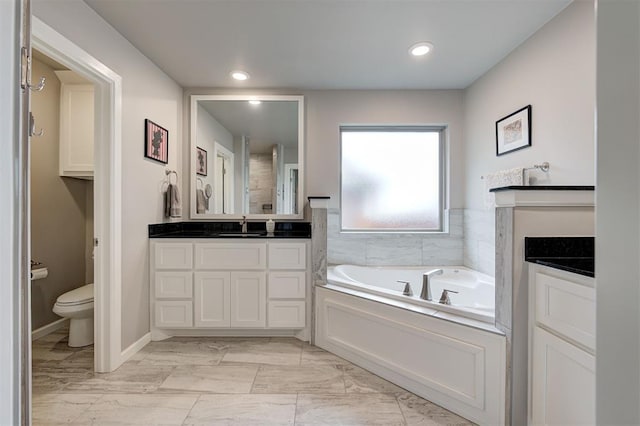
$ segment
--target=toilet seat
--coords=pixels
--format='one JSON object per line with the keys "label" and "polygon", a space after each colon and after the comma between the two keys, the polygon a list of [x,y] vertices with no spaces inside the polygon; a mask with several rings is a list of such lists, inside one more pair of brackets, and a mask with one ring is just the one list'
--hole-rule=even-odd
{"label": "toilet seat", "polygon": [[94,299],[94,285],[95,284],[91,283],[65,293],[58,297],[56,304],[60,306],[78,306],[86,304],[93,303]]}

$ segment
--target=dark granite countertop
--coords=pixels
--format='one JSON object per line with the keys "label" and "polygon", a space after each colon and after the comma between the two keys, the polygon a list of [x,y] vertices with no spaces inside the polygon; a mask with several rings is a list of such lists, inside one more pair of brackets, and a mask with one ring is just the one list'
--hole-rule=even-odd
{"label": "dark granite countertop", "polygon": [[563,191],[594,191],[596,186],[588,186],[566,185],[530,185],[526,186],[520,185],[512,185],[508,186],[490,189],[490,192],[498,192],[512,190],[537,191],[546,191],[550,190]]}
{"label": "dark granite countertop", "polygon": [[197,222],[179,222],[155,224],[148,225],[148,232],[149,238],[247,238],[255,239],[280,238],[299,238],[306,239],[311,238],[311,224],[308,222],[275,222],[275,232],[269,235],[266,231],[266,225],[264,221],[256,222],[247,222],[247,234],[241,234],[241,226],[238,221],[226,222]]}
{"label": "dark granite countertop", "polygon": [[594,246],[595,241],[594,237],[525,237],[525,260],[529,262],[591,277],[595,277],[594,256]]}

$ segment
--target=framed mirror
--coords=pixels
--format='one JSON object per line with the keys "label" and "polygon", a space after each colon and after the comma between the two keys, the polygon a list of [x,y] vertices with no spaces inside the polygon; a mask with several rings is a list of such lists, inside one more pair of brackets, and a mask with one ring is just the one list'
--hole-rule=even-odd
{"label": "framed mirror", "polygon": [[261,96],[239,95],[191,95],[190,112],[191,163],[190,214],[191,219],[233,219],[245,216],[250,219],[303,219],[304,136],[303,109],[303,96],[289,96],[277,95]]}

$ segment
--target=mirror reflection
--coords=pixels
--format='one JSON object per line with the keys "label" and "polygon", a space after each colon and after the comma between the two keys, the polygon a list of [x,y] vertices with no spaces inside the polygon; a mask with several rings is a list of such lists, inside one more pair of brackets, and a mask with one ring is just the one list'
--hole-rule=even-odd
{"label": "mirror reflection", "polygon": [[302,132],[300,120],[302,108],[302,97],[292,96],[249,97],[245,96],[203,96],[193,95],[192,100],[192,202],[192,217],[227,215],[297,215],[301,213],[302,141]]}

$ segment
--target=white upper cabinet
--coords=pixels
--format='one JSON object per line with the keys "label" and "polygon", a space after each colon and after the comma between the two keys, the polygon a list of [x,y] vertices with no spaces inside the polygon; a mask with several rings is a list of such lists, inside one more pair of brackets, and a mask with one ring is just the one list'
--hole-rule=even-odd
{"label": "white upper cabinet", "polygon": [[86,82],[71,71],[55,71],[61,82],[60,97],[60,133],[59,172],[60,176],[88,179],[93,179],[94,169],[94,86]]}

